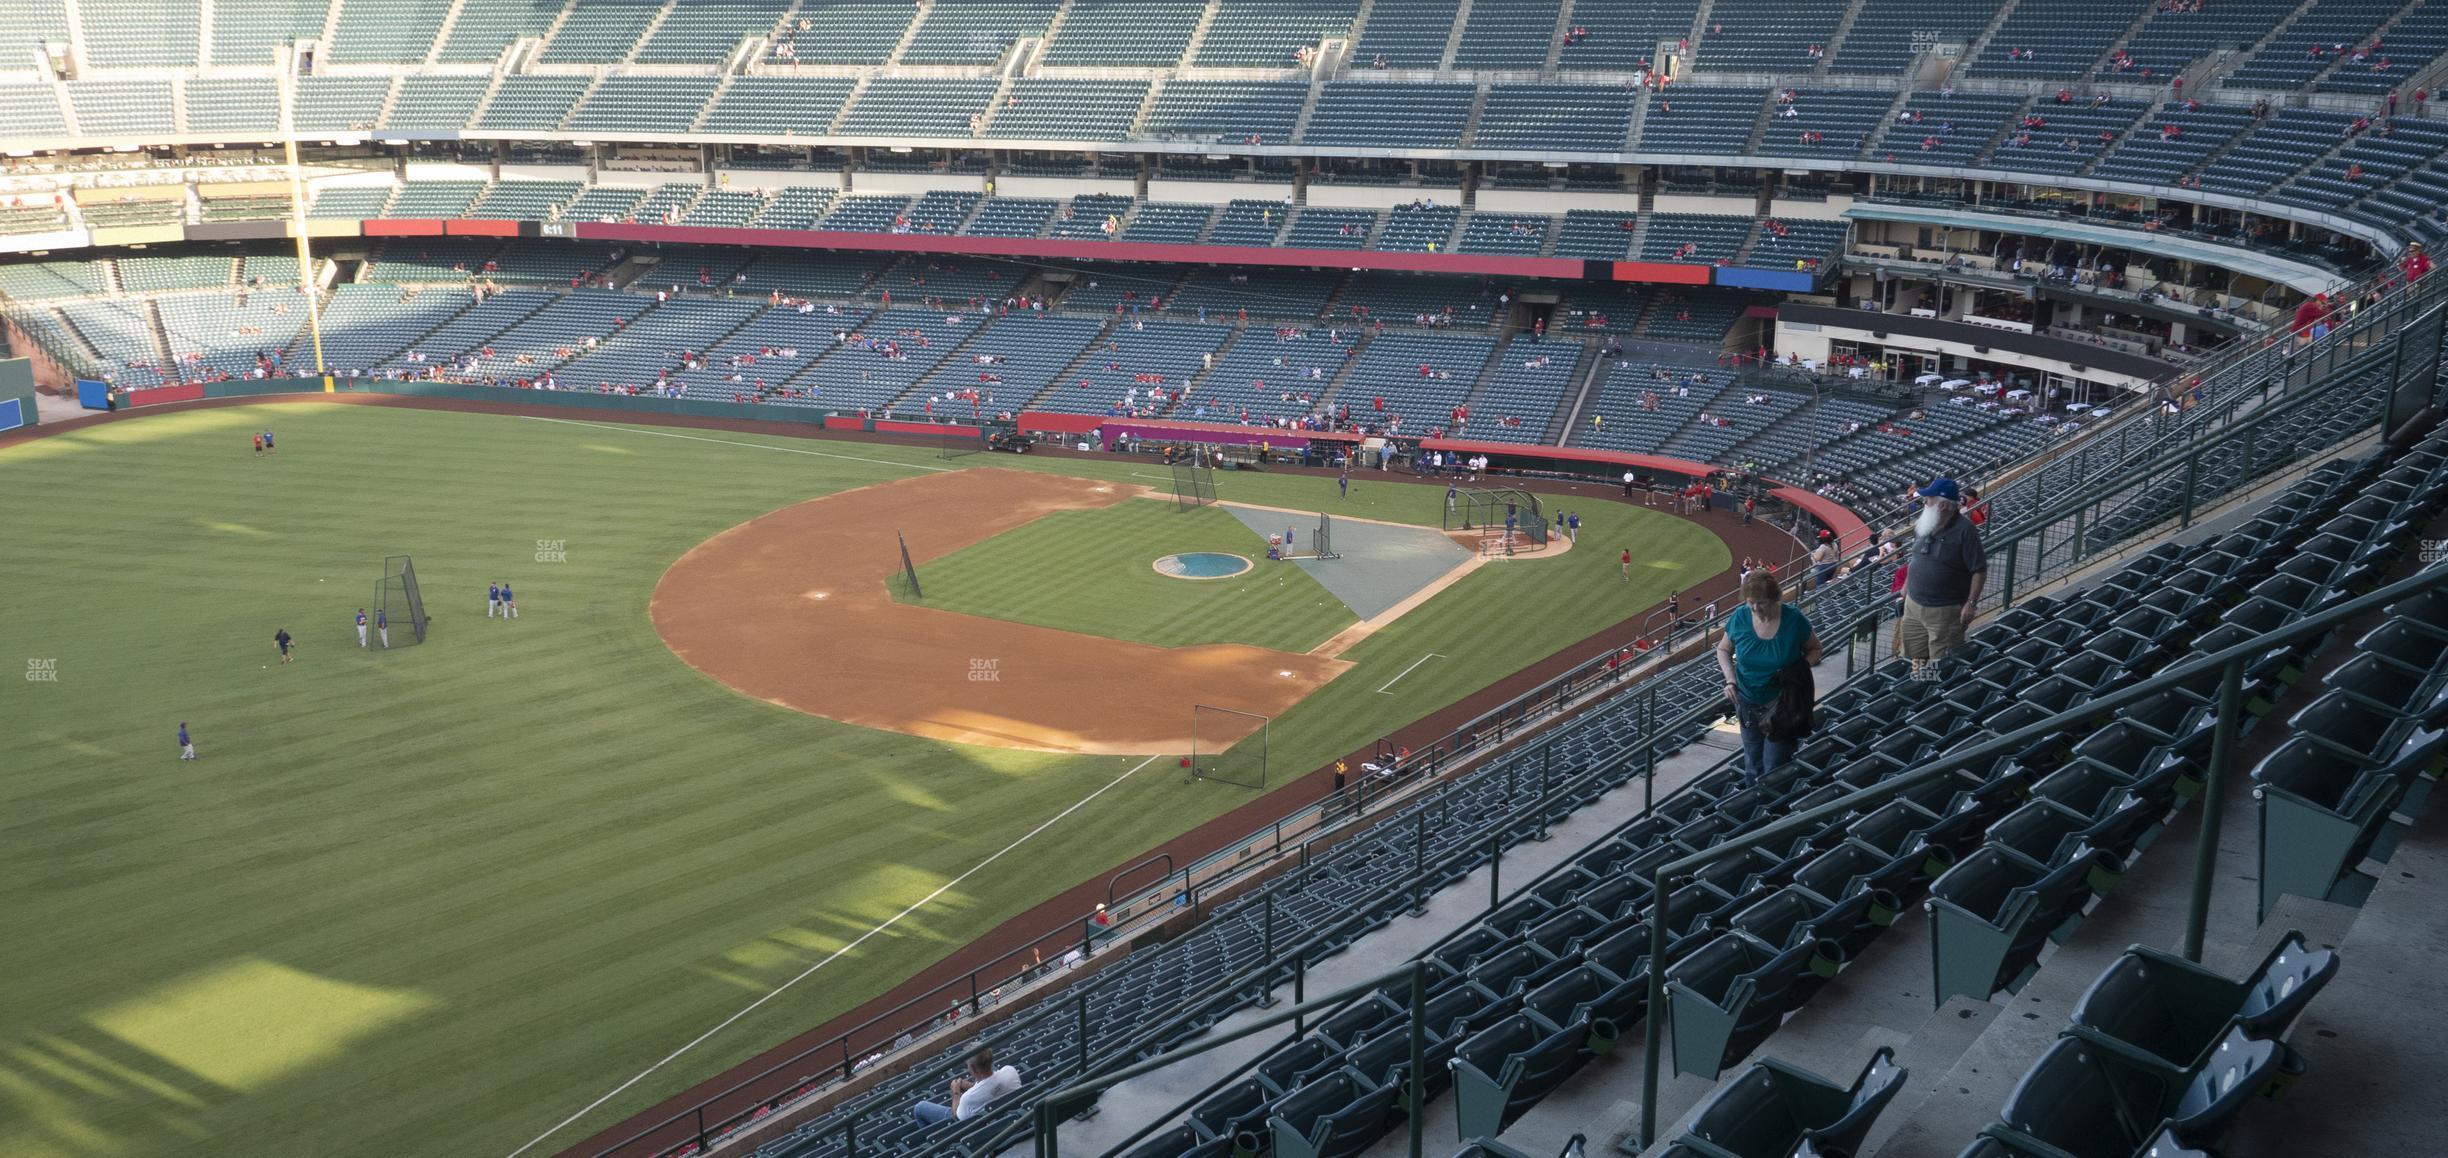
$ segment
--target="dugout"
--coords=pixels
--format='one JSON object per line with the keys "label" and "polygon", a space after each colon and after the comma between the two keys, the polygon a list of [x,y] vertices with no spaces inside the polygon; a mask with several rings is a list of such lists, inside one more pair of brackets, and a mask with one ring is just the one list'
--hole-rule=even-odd
{"label": "dugout", "polygon": [[[1490,469],[1479,477],[1480,486],[1502,486],[1493,476],[1556,480],[1580,485],[1603,486],[1620,493],[1623,473],[1629,469],[1655,489],[1663,492],[1722,475],[1722,469],[1708,464],[1647,454],[1568,447],[1548,447],[1452,439],[1423,439],[1419,450],[1448,452],[1449,457],[1465,460],[1474,455],[1487,455]],[[1763,475],[1759,481],[1765,492],[1761,506],[1762,515],[1771,513],[1770,501],[1792,510],[1835,533],[1841,551],[1855,550],[1871,541],[1868,525],[1841,502]],[[1467,472],[1447,471],[1439,476],[1453,479],[1457,488],[1470,485]]]}

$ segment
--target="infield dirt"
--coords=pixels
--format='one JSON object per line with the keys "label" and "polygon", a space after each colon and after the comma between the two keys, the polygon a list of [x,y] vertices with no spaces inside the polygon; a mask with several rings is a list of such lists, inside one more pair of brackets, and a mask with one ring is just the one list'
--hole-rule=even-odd
{"label": "infield dirt", "polygon": [[1164,648],[895,602],[885,584],[901,570],[896,528],[922,528],[910,556],[920,565],[1060,510],[1102,508],[1140,495],[1141,488],[1041,473],[975,468],[870,486],[803,502],[726,530],[692,549],[666,571],[652,596],[649,613],[661,638],[682,660],[744,695],[846,723],[963,743],[1085,754],[1125,755],[1187,752],[1194,703],[1271,717],[1279,714],[1350,666],[1341,660],[1232,644]]}

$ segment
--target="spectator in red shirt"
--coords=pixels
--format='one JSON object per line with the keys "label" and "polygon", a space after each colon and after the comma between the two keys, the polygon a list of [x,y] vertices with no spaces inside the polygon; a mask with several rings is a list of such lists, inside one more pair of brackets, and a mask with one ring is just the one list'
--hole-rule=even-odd
{"label": "spectator in red shirt", "polygon": [[2298,336],[2316,338],[2325,336],[2330,308],[2328,296],[2323,292],[2306,300],[2298,306],[2294,316],[2294,330]]}
{"label": "spectator in red shirt", "polygon": [[2421,241],[2410,243],[2408,255],[2402,260],[2402,270],[2407,283],[2412,284],[2431,272],[2432,264]]}

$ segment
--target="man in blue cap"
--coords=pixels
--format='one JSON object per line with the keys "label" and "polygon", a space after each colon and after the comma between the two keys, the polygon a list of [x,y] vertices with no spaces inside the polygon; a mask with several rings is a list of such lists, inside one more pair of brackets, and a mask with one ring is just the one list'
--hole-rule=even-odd
{"label": "man in blue cap", "polygon": [[1903,653],[1920,670],[1946,656],[1961,643],[1966,628],[1973,620],[1985,579],[1985,553],[1977,526],[1961,513],[1962,490],[1956,480],[1940,477],[1917,491],[1922,507],[1914,525],[1915,539],[1907,554],[1903,612],[1899,626]]}

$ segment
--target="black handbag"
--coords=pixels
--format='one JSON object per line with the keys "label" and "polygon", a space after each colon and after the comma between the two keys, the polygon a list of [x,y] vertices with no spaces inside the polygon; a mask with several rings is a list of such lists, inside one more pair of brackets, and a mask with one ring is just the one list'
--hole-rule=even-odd
{"label": "black handbag", "polygon": [[1782,743],[1798,742],[1815,732],[1815,681],[1810,667],[1798,657],[1778,672],[1778,697],[1770,704],[1765,720],[1765,731],[1769,740]]}

